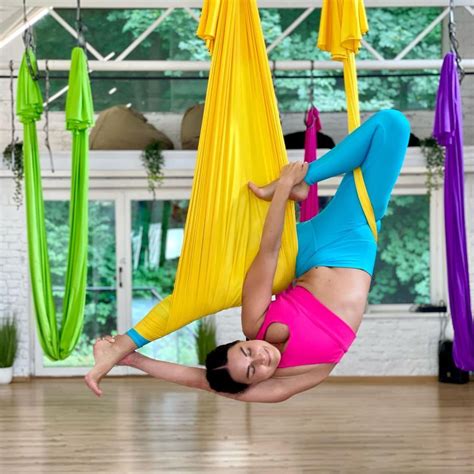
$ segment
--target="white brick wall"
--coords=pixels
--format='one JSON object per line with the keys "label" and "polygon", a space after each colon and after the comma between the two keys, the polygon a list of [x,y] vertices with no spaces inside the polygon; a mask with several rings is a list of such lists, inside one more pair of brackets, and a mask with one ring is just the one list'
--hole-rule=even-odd
{"label": "white brick wall", "polygon": [[397,317],[379,316],[370,315],[365,317],[354,344],[334,371],[334,375],[436,375],[438,370],[437,355],[438,336],[440,329],[440,321],[438,317],[408,314]]}
{"label": "white brick wall", "polygon": [[19,324],[20,339],[19,344],[19,352],[14,367],[14,376],[26,376],[30,374],[30,361],[32,352],[30,350],[30,318],[28,308],[28,272],[26,248],[27,248],[24,212],[24,208],[18,209],[12,199],[14,188],[11,180],[0,179],[0,278],[0,319],[14,314]]}

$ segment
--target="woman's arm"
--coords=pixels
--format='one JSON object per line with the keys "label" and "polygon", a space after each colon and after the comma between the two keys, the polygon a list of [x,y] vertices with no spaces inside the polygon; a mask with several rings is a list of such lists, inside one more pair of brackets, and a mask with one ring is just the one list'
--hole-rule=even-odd
{"label": "woman's arm", "polygon": [[293,163],[283,168],[283,169],[270,205],[265,221],[259,250],[247,273],[242,292],[242,328],[245,335],[250,338],[255,337],[261,325],[264,314],[271,302],[273,282],[276,271],[282,236],[286,206],[293,186],[304,178],[307,170],[307,165],[303,163]]}
{"label": "woman's arm", "polygon": [[242,310],[241,315],[242,329],[245,335],[250,338],[255,337],[261,324],[263,316],[271,301],[273,282],[276,270],[281,242],[281,236],[283,229],[285,212],[291,188],[287,183],[280,183],[277,187],[268,211],[264,225],[259,251],[247,272],[242,291]]}
{"label": "woman's arm", "polygon": [[128,356],[127,365],[141,370],[155,378],[185,386],[211,392],[224,397],[246,402],[274,403],[284,401],[296,394],[312,388],[322,382],[327,376],[330,371],[324,366],[314,368],[303,374],[282,378],[273,378],[251,386],[241,394],[231,394],[223,392],[216,392],[210,388],[205,375],[205,369],[189,367],[167,362],[151,359],[136,352]]}
{"label": "woman's arm", "polygon": [[262,390],[259,386],[269,381],[264,382],[248,389],[242,394],[233,394],[222,392],[217,392],[211,389],[205,376],[206,370],[201,368],[189,367],[177,364],[152,359],[135,352],[129,356],[126,365],[139,369],[155,378],[184,386],[208,391],[224,397],[241,401],[266,402],[274,402],[281,401],[282,397],[278,390],[280,384],[271,383],[266,385]]}
{"label": "woman's arm", "polygon": [[126,365],[139,369],[155,378],[162,380],[197,389],[210,390],[205,374],[206,370],[201,368],[191,367],[182,365],[153,359],[136,352],[127,356],[125,364]]}
{"label": "woman's arm", "polygon": [[308,169],[308,163],[304,162],[295,162],[283,167],[271,203],[264,225],[262,235],[260,246],[260,250],[279,253],[281,245],[281,239],[284,223],[284,218],[287,202],[293,187],[304,179]]}
{"label": "woman's arm", "polygon": [[297,375],[282,377],[275,377],[249,387],[246,391],[239,395],[229,395],[230,397],[240,401],[270,403],[275,403],[285,401],[295,395],[315,387],[323,381],[333,369],[324,364]]}

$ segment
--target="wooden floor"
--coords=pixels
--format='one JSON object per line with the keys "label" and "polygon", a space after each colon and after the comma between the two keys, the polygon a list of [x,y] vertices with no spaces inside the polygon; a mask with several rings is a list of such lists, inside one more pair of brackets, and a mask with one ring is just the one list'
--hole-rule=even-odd
{"label": "wooden floor", "polygon": [[348,382],[331,380],[317,388],[283,403],[271,405],[250,405],[144,378],[109,378],[103,382],[104,398],[96,399],[86,389],[81,379],[34,379],[30,382],[0,386],[0,473],[60,472],[161,473],[306,473],[456,473],[474,472],[474,383],[461,386],[439,384],[433,380]]}

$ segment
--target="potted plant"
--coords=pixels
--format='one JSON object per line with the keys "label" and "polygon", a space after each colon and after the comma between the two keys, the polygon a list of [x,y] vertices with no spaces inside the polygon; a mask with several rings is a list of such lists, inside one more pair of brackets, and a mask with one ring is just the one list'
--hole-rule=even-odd
{"label": "potted plant", "polygon": [[440,146],[434,137],[430,137],[420,140],[421,153],[425,156],[427,169],[426,183],[428,195],[431,195],[432,190],[437,190],[444,176],[445,154],[444,148]]}
{"label": "potted plant", "polygon": [[146,147],[143,151],[141,157],[142,162],[146,170],[148,177],[148,188],[153,194],[154,199],[155,197],[155,190],[158,185],[163,179],[163,171],[164,159],[162,151],[162,143],[159,141],[155,141],[146,146]]}
{"label": "potted plant", "polygon": [[12,369],[14,361],[16,356],[18,344],[18,334],[16,322],[15,320],[10,318],[0,322],[0,384],[7,384],[11,382],[13,370]]}
{"label": "potted plant", "polygon": [[197,323],[197,327],[195,335],[196,351],[198,358],[198,364],[202,366],[205,364],[206,357],[208,353],[217,347],[216,336],[216,326],[214,321],[211,316],[211,318],[200,319]]}
{"label": "potted plant", "polygon": [[16,142],[12,144],[7,145],[3,152],[3,161],[12,173],[15,184],[14,200],[18,207],[20,207],[22,203],[22,184],[24,172],[23,161],[23,142]]}

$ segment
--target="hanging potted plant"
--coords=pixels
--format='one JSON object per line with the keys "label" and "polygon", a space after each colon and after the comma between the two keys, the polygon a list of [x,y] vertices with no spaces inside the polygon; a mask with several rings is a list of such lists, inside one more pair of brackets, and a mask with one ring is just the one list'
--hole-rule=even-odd
{"label": "hanging potted plant", "polygon": [[195,333],[195,337],[196,351],[198,359],[198,364],[202,366],[204,365],[208,353],[213,350],[217,347],[216,336],[216,326],[213,318],[209,318],[201,319],[197,322],[197,328]]}
{"label": "hanging potted plant", "polygon": [[431,137],[420,140],[421,153],[425,156],[427,171],[426,182],[427,192],[430,197],[432,190],[437,190],[444,176],[445,154],[445,149],[438,144],[437,140],[433,137]]}
{"label": "hanging potted plant", "polygon": [[24,174],[23,159],[23,142],[16,142],[8,144],[3,152],[3,161],[11,172],[13,173],[13,177],[15,184],[14,200],[18,207],[20,207],[22,203],[22,183]]}
{"label": "hanging potted plant", "polygon": [[8,384],[12,381],[13,368],[13,364],[16,356],[18,344],[18,333],[15,319],[9,319],[0,321],[0,384]]}
{"label": "hanging potted plant", "polygon": [[162,151],[162,143],[159,141],[155,141],[146,146],[142,153],[141,158],[148,176],[148,188],[153,193],[153,197],[155,200],[155,191],[157,187],[163,180],[163,171],[164,159]]}

